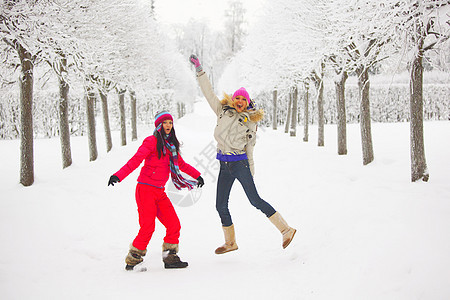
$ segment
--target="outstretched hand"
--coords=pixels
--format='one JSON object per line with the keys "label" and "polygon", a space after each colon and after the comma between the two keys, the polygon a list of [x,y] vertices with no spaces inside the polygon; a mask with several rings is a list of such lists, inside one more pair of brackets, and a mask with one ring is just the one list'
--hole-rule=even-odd
{"label": "outstretched hand", "polygon": [[202,177],[200,175],[197,179],[198,183],[197,182],[197,187],[201,188],[202,187],[204,186],[204,181]]}
{"label": "outstretched hand", "polygon": [[120,182],[120,180],[116,175],[112,175],[109,180],[108,182],[108,186],[110,185],[114,186],[114,183],[116,183]]}
{"label": "outstretched hand", "polygon": [[195,54],[192,54],[189,59],[190,62],[195,66],[196,70],[196,72],[201,72],[203,69],[200,62],[198,58]]}

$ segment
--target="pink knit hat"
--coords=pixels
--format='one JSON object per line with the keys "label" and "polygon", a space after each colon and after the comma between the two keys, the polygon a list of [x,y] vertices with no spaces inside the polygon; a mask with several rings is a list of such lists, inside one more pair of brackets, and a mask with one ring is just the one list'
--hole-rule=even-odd
{"label": "pink knit hat", "polygon": [[240,88],[234,92],[232,99],[233,97],[233,99],[238,96],[242,96],[246,98],[249,104],[251,100],[249,95],[245,88],[243,87]]}
{"label": "pink knit hat", "polygon": [[173,122],[173,118],[171,114],[166,111],[164,111],[157,113],[157,115],[155,117],[155,127],[156,127],[160,124],[166,120],[172,120]]}

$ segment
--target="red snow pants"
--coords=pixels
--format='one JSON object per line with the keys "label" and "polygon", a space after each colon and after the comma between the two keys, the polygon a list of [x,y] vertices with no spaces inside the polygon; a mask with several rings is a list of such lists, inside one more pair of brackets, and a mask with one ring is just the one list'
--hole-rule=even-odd
{"label": "red snow pants", "polygon": [[155,229],[155,219],[157,218],[166,228],[166,235],[164,238],[164,242],[172,244],[178,244],[179,240],[181,225],[178,217],[170,200],[167,196],[164,188],[159,188],[143,184],[137,184],[135,195],[138,209],[140,229],[138,234],[133,242],[133,246],[140,250],[145,250],[152,236]]}

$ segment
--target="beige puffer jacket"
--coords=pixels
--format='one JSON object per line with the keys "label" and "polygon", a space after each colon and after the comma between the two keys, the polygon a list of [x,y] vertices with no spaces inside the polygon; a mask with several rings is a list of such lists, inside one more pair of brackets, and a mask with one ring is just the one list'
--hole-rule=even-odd
{"label": "beige puffer jacket", "polygon": [[222,101],[215,95],[210,82],[204,71],[197,73],[197,79],[204,95],[217,117],[217,124],[214,132],[214,136],[217,142],[217,150],[223,154],[242,154],[246,153],[248,158],[251,172],[254,176],[254,170],[253,149],[256,143],[257,122],[263,119],[263,110],[246,110],[240,113],[235,110],[231,96],[226,94]]}

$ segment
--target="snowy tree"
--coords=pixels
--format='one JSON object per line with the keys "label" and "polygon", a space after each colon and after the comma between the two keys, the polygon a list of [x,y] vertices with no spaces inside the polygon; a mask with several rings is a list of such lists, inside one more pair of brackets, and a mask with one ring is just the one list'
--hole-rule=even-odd
{"label": "snowy tree", "polygon": [[363,163],[367,165],[373,158],[373,152],[371,140],[369,103],[368,99],[369,87],[369,68],[373,66],[379,61],[394,54],[397,50],[410,54],[411,78],[411,145],[412,181],[420,179],[428,180],[428,171],[426,167],[423,138],[423,101],[422,90],[423,66],[422,61],[425,49],[431,49],[443,44],[448,38],[449,26],[448,1],[393,1],[388,0],[374,3],[363,1],[354,1],[352,9],[345,9],[345,1],[341,3],[341,14],[350,13],[350,18],[355,24],[342,22],[338,26],[342,30],[339,36],[343,37],[341,47],[344,51],[340,61],[351,61],[343,70],[355,70],[358,75],[358,84],[360,88],[361,114],[360,118],[363,147]]}
{"label": "snowy tree", "polygon": [[[0,9],[0,39],[15,50],[20,61],[21,71],[19,82],[20,88],[21,126],[21,155],[20,182],[25,186],[33,185],[34,179],[33,122],[32,110],[33,104],[33,76],[34,66],[42,61],[47,61],[52,65],[57,66],[69,56],[77,54],[76,43],[60,29],[65,24],[59,22],[58,16],[63,8],[55,1],[40,1],[19,0],[15,1],[2,1]],[[62,69],[56,68],[59,72]]]}
{"label": "snowy tree", "polygon": [[305,85],[304,107],[304,115],[303,119],[304,131],[303,140],[304,142],[308,142],[309,138],[309,81],[306,81],[304,85]]}
{"label": "snowy tree", "polygon": [[126,139],[126,125],[125,106],[125,94],[126,90],[119,88],[117,88],[117,92],[119,101],[120,122],[121,141],[121,145],[124,146],[127,144]]}
{"label": "snowy tree", "polygon": [[347,155],[347,145],[346,122],[347,124],[345,101],[345,84],[348,77],[347,72],[342,69],[338,67],[336,70],[337,73],[335,79],[336,106],[337,114],[337,126],[338,134],[337,132],[338,146],[338,155]]}
{"label": "snowy tree", "polygon": [[[67,68],[67,60],[63,57],[61,60],[59,72],[62,76],[59,76],[59,105],[60,135],[63,168],[69,167],[72,163],[71,149],[70,142],[69,113],[69,85],[64,78],[66,78]],[[64,54],[61,55],[64,56]]]}
{"label": "snowy tree", "polygon": [[273,122],[272,126],[273,130],[277,130],[277,98],[278,92],[275,88],[273,91]]}
{"label": "snowy tree", "polygon": [[95,161],[98,157],[98,151],[96,137],[96,130],[95,113],[94,109],[96,98],[96,94],[93,86],[89,83],[86,84],[85,103],[86,110],[87,126],[88,136],[89,158],[90,161]]}
{"label": "snowy tree", "polygon": [[246,11],[243,4],[240,0],[232,0],[228,2],[228,8],[225,13],[225,34],[227,38],[230,53],[232,54],[236,53],[241,49],[243,44],[243,40],[246,34],[244,30],[245,16]]}
{"label": "snowy tree", "polygon": [[112,148],[112,141],[110,124],[109,115],[108,105],[107,94],[112,88],[112,83],[109,81],[102,84],[101,83],[102,88],[99,89],[99,93],[102,105],[102,116],[104,128],[105,139],[106,147],[106,151],[109,152]]}
{"label": "snowy tree", "polygon": [[292,93],[287,94],[289,95],[288,109],[286,117],[285,128],[285,133],[288,133],[291,121],[291,116],[293,109],[292,110],[293,104]]}
{"label": "snowy tree", "polygon": [[298,107],[298,87],[296,86],[294,86],[290,92],[292,101],[292,108],[291,119],[292,117],[291,123],[290,136],[296,136],[297,121]]}
{"label": "snowy tree", "polygon": [[[324,98],[324,73],[325,63],[321,62],[320,67],[319,66],[318,71],[314,70],[313,71],[311,76],[313,80],[317,90],[317,97],[318,117],[318,146],[324,146],[324,104],[323,106]],[[306,121],[307,123],[307,118]]]}
{"label": "snowy tree", "polygon": [[137,139],[137,103],[136,94],[134,90],[130,90],[130,97],[131,117],[131,123],[132,137],[132,141],[136,141]]}
{"label": "snowy tree", "polygon": [[209,75],[213,88],[215,88],[220,75],[221,75],[229,57],[229,52],[226,46],[226,39],[223,32],[212,30],[205,21],[191,20],[185,25],[177,25],[172,27],[174,34],[175,43],[178,51],[182,53],[183,57],[188,57],[194,53],[201,59],[203,68]]}
{"label": "snowy tree", "polygon": [[[380,54],[384,48],[392,38],[392,33],[389,29],[388,21],[391,16],[390,10],[385,8],[384,2],[372,2],[355,0],[350,3],[342,0],[329,2],[337,14],[329,15],[334,21],[333,34],[337,35],[338,39],[334,45],[338,47],[333,52],[333,63],[338,62],[345,65],[336,65],[335,70],[341,74],[340,80],[337,81],[338,87],[342,87],[345,76],[344,72],[354,71],[358,77],[360,109],[360,123],[363,160],[363,164],[366,165],[373,161],[374,157],[372,140],[371,125],[369,90],[370,86],[369,75],[369,69],[380,60]],[[340,94],[338,99],[342,102],[341,93],[343,91],[336,90]],[[344,148],[340,151],[345,152]]]}
{"label": "snowy tree", "polygon": [[395,3],[398,12],[396,16],[397,23],[395,29],[405,37],[399,40],[404,46],[408,54],[410,70],[410,107],[411,119],[410,123],[411,171],[411,179],[413,182],[419,180],[428,181],[429,177],[425,156],[425,151],[423,125],[423,58],[426,51],[433,49],[439,50],[439,47],[447,45],[450,34],[450,6],[449,1],[421,0],[415,1],[403,1],[399,3]]}
{"label": "snowy tree", "polygon": [[[340,38],[341,51],[336,51],[332,53],[339,53],[341,65],[337,65],[336,71],[341,74],[337,82],[345,81],[347,71],[355,71],[358,75],[358,84],[360,88],[361,113],[360,117],[363,146],[363,163],[367,165],[373,158],[373,152],[371,140],[369,103],[368,97],[369,91],[369,69],[385,58],[394,55],[397,51],[403,53],[410,53],[411,79],[411,145],[412,177],[413,181],[421,178],[428,179],[428,175],[425,161],[423,141],[423,121],[422,76],[423,68],[422,61],[425,49],[431,49],[443,44],[448,38],[449,26],[448,1],[391,1],[387,0],[378,2],[354,1],[350,3],[343,1],[336,8],[337,16],[349,16],[343,19],[352,21],[350,22],[335,19],[333,33],[337,33]],[[426,39],[429,44],[424,44]]]}

